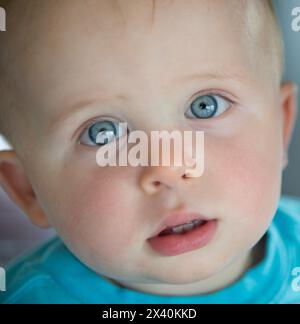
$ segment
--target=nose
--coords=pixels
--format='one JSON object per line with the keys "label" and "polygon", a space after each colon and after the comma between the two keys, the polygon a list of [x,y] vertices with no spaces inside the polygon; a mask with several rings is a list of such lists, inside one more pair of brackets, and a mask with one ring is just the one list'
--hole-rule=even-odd
{"label": "nose", "polygon": [[142,174],[140,180],[140,185],[144,192],[148,194],[154,194],[163,189],[171,189],[179,185],[183,181],[187,181],[188,175],[185,167],[181,166],[150,166],[145,169]]}
{"label": "nose", "polygon": [[[154,194],[162,190],[175,188],[187,181],[195,176],[195,172],[190,166],[195,164],[197,158],[192,157],[192,153],[189,144],[184,143],[183,152],[177,152],[175,149],[175,143],[171,141],[169,150],[170,158],[166,160],[170,163],[167,165],[161,165],[159,160],[158,165],[151,165],[151,163],[143,169],[139,179],[140,185],[144,192],[150,195]],[[159,152],[158,157],[159,159],[165,155],[163,149],[159,144]],[[153,153],[150,146],[148,149],[148,156],[152,162]],[[182,155],[180,160],[179,158],[180,163],[178,164],[174,162]],[[155,152],[154,155],[155,158]]]}

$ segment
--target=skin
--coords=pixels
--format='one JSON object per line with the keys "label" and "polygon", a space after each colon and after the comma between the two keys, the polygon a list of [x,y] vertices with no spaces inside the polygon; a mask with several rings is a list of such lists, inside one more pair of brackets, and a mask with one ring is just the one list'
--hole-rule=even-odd
{"label": "skin", "polygon": [[[263,244],[259,243],[274,217],[280,195],[282,171],[287,165],[287,151],[296,116],[295,87],[292,83],[279,84],[265,50],[268,45],[267,35],[258,28],[264,24],[258,24],[253,32],[256,37],[249,38],[249,28],[240,12],[248,13],[245,2],[233,0],[212,2],[204,1],[189,1],[189,7],[181,1],[167,2],[159,1],[153,16],[151,2],[127,1],[120,14],[116,1],[71,1],[48,2],[39,5],[32,19],[28,20],[25,29],[29,39],[22,55],[12,56],[15,68],[9,75],[18,92],[18,105],[20,113],[16,115],[17,130],[14,150],[0,153],[0,165],[1,183],[9,195],[26,213],[35,224],[42,227],[53,226],[71,251],[90,268],[119,285],[137,290],[164,295],[188,295],[211,292],[222,288],[235,281],[258,260],[258,255],[263,254]],[[117,121],[127,122],[130,127],[148,132],[152,130],[201,130],[205,132],[205,172],[201,178],[183,178],[184,167],[113,167],[99,168],[95,162],[96,148],[83,146],[78,140],[88,119],[110,115]],[[203,248],[173,257],[160,256],[148,246],[147,240],[159,226],[164,212],[184,208],[218,220],[218,228],[211,242]],[[235,102],[222,115],[208,120],[190,119],[184,116],[193,98],[213,92],[220,93]],[[57,122],[57,117],[78,103],[81,108],[62,122]],[[7,40],[7,50],[15,54],[20,45]],[[211,78],[205,74],[220,73],[226,78]],[[196,73],[204,76],[188,80],[183,78]],[[266,12],[260,10],[261,20],[269,19]],[[89,107],[81,107],[86,101],[94,101]],[[254,5],[259,7],[259,1],[248,1]],[[15,30],[20,35],[25,31]],[[107,98],[121,94],[118,98]]]}

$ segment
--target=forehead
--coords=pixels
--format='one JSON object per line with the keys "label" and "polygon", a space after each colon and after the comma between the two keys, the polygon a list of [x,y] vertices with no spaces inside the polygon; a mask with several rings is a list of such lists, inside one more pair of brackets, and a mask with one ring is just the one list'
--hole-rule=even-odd
{"label": "forehead", "polygon": [[[216,71],[247,76],[250,79],[255,77],[253,73],[256,62],[258,39],[250,36],[248,23],[251,19],[245,13],[254,14],[247,7],[257,1],[244,1],[238,0],[216,1],[203,0],[141,1],[63,0],[61,1],[33,2],[32,9],[34,13],[30,20],[24,20],[27,39],[16,52],[22,51],[22,58],[18,53],[19,72],[28,88],[25,93],[46,93],[45,100],[49,104],[51,98],[57,98],[65,105],[70,98],[78,97],[92,89],[105,89],[112,92],[123,87],[125,91],[132,89],[134,84],[139,87],[142,81],[146,88],[165,88],[177,76],[198,72],[208,73]],[[259,21],[253,32],[259,34]]]}

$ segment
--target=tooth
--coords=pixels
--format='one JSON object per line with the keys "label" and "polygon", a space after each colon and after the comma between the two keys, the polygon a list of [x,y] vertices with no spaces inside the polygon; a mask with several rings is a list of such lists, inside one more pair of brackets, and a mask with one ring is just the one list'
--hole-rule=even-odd
{"label": "tooth", "polygon": [[205,222],[202,220],[195,220],[189,223],[176,226],[167,229],[162,232],[161,234],[164,235],[173,233],[178,234],[191,230],[195,227],[203,224]]}
{"label": "tooth", "polygon": [[185,231],[188,231],[192,229],[193,227],[194,229],[194,224],[192,223],[190,223],[183,226],[183,227]]}
{"label": "tooth", "polygon": [[177,234],[182,232],[183,230],[183,226],[181,225],[179,226],[173,227],[172,230],[173,233],[177,233]]}
{"label": "tooth", "polygon": [[193,220],[193,224],[196,226],[201,225],[205,222],[201,220],[196,220],[194,222]]}

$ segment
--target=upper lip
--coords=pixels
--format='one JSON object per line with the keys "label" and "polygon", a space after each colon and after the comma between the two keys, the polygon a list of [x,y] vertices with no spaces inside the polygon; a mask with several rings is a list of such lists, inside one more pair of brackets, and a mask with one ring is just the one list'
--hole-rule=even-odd
{"label": "upper lip", "polygon": [[194,212],[187,212],[181,211],[183,212],[170,212],[165,215],[161,224],[151,237],[155,237],[156,236],[160,233],[167,228],[168,228],[180,225],[191,222],[195,220],[198,220],[209,221],[210,219],[198,213]]}

